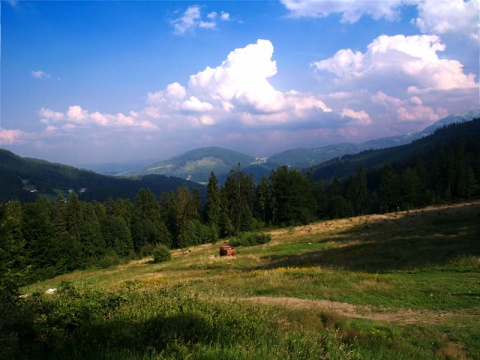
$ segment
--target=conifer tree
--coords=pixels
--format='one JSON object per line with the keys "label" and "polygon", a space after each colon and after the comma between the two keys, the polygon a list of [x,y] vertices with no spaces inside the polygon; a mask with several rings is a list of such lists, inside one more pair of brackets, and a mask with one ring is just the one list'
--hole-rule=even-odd
{"label": "conifer tree", "polygon": [[22,233],[21,205],[19,201],[10,201],[5,204],[0,204],[0,303],[13,301],[17,298],[19,287],[23,284],[28,269],[25,262],[25,244]]}
{"label": "conifer tree", "polygon": [[397,210],[401,206],[400,193],[400,181],[398,176],[392,170],[390,165],[385,165],[382,170],[381,179],[379,190],[379,199],[382,212],[389,212]]}
{"label": "conifer tree", "polygon": [[294,169],[290,170],[285,165],[270,173],[270,187],[271,191],[270,195],[271,201],[272,217],[274,224],[294,224],[299,223],[306,224],[313,220],[316,212],[316,203],[313,191],[313,185],[310,180],[305,177],[298,171]]}
{"label": "conifer tree", "polygon": [[207,225],[211,230],[212,235],[215,241],[219,234],[219,228],[221,208],[220,197],[220,191],[218,187],[218,179],[212,171],[206,189],[206,200],[204,210],[204,218]]}
{"label": "conifer tree", "polygon": [[227,209],[231,224],[235,232],[252,230],[254,224],[254,220],[252,214],[254,199],[254,186],[253,175],[247,176],[241,168],[240,167],[240,163],[236,170],[231,170],[225,182],[225,198],[227,201]]}
{"label": "conifer tree", "polygon": [[261,178],[259,183],[256,188],[256,200],[255,205],[256,211],[261,220],[265,223],[271,220],[270,215],[270,209],[269,205],[270,201],[270,196],[269,181],[264,173]]}

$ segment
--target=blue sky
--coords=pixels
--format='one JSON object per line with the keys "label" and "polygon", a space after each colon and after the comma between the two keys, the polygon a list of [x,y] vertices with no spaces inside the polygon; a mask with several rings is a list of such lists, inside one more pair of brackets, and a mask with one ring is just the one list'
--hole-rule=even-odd
{"label": "blue sky", "polygon": [[116,162],[161,160],[198,147],[220,146],[257,156],[265,156],[296,147],[317,147],[339,142],[359,142],[374,138],[417,131],[448,115],[479,107],[479,18],[480,0],[396,0],[382,1],[348,0],[283,0],[273,1],[1,1],[1,147],[21,155],[74,165]]}

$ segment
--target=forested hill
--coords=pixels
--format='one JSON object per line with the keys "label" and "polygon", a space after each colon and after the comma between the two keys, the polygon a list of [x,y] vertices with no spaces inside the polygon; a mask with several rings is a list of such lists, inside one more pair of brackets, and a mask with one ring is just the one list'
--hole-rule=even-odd
{"label": "forested hill", "polygon": [[244,167],[255,163],[256,159],[252,156],[226,149],[217,147],[206,147],[189,151],[185,153],[166,160],[155,163],[138,170],[125,173],[124,176],[133,176],[151,174],[158,174],[170,176],[175,176],[199,182],[207,183],[212,171],[216,174],[225,174],[225,177],[233,169],[237,167],[239,163]]}
{"label": "forested hill", "polygon": [[433,134],[405,145],[384,149],[364,151],[354,155],[346,155],[304,170],[305,173],[309,173],[314,181],[329,182],[335,178],[340,179],[348,177],[356,171],[360,165],[372,171],[381,167],[387,163],[400,170],[409,166],[414,167],[418,159],[422,159],[428,171],[443,162],[446,167],[448,161],[461,161],[454,158],[460,154],[452,154],[458,150],[458,146],[462,145],[464,155],[475,171],[480,172],[480,117],[471,121],[447,125],[436,130]]}
{"label": "forested hill", "polygon": [[158,175],[151,175],[134,178],[122,178],[98,174],[94,172],[60,164],[29,158],[23,158],[9,151],[0,149],[0,202],[15,199],[25,202],[34,201],[39,194],[52,201],[59,195],[68,195],[70,189],[75,191],[82,200],[89,201],[93,200],[105,201],[111,198],[115,199],[119,198],[134,199],[141,188],[147,188],[156,194],[169,192],[185,184],[191,190],[198,188],[204,193],[204,186],[183,179]]}

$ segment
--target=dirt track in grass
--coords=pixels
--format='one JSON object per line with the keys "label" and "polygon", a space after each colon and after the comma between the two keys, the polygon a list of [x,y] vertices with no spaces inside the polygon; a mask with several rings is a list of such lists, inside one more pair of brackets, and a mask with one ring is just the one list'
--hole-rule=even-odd
{"label": "dirt track in grass", "polygon": [[453,312],[448,312],[425,310],[405,310],[377,309],[373,310],[371,307],[326,300],[315,300],[286,297],[252,297],[250,298],[240,298],[239,300],[258,302],[264,304],[279,305],[291,309],[303,310],[306,309],[332,313],[349,318],[357,318],[405,324],[410,324],[422,322],[432,324],[436,324],[455,316],[477,316],[480,320],[480,307]]}

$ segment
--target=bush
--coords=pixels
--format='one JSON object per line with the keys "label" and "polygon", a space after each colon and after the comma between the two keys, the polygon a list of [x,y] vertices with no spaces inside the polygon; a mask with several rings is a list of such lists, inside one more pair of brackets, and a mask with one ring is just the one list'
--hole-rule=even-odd
{"label": "bush", "polygon": [[138,254],[140,259],[152,255],[155,249],[155,245],[150,243],[143,245],[140,249]]}
{"label": "bush", "polygon": [[236,237],[230,240],[229,243],[232,246],[252,246],[267,243],[271,241],[271,235],[269,234],[258,232],[259,233],[245,232],[247,233],[243,233]]}
{"label": "bush", "polygon": [[121,260],[119,256],[111,249],[105,254],[105,256],[98,261],[98,266],[101,268],[106,268],[120,264]]}
{"label": "bush", "polygon": [[171,253],[169,249],[164,245],[162,244],[158,244],[155,248],[153,252],[154,263],[158,263],[163,262],[171,259]]}

